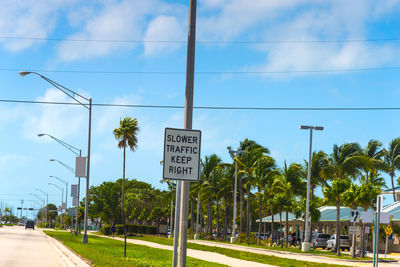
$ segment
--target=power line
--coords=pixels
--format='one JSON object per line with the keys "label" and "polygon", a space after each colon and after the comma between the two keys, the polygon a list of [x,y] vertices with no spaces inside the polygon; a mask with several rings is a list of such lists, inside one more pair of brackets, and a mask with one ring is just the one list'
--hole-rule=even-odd
{"label": "power line", "polygon": [[[261,75],[284,74],[291,74],[314,73],[332,73],[351,72],[374,71],[400,70],[400,66],[388,66],[386,67],[357,68],[347,69],[336,69],[314,70],[298,70],[264,71],[197,71],[196,74],[201,75]],[[118,74],[159,75],[185,75],[186,72],[182,71],[122,71],[90,70],[56,70],[34,69],[23,69],[26,71],[48,73],[67,73],[90,74]],[[17,72],[22,70],[23,68],[18,69],[12,68],[0,68],[0,71]]]}
{"label": "power line", "polygon": [[[311,43],[349,43],[372,42],[395,42],[400,41],[400,38],[374,38],[370,39],[353,39],[331,40],[276,40],[244,41],[213,41],[201,40],[195,42],[198,44],[273,44],[296,43],[304,44]],[[141,43],[169,43],[184,44],[188,42],[184,40],[128,40],[106,39],[80,39],[58,38],[27,37],[19,36],[0,36],[0,39],[24,40],[39,41],[54,41],[61,42],[59,41],[74,42],[87,42],[110,43],[130,43],[134,44]]]}
{"label": "power line", "polygon": [[[265,111],[375,111],[396,110],[400,110],[400,107],[250,107],[228,106],[195,106],[192,108],[202,110],[242,110]],[[91,105],[101,107],[112,107],[135,108],[142,108],[165,109],[183,109],[185,106],[171,105],[145,105],[123,104],[96,103],[95,103]],[[0,102],[7,103],[39,104],[60,105],[81,105],[76,103],[45,101],[19,100],[0,99]]]}

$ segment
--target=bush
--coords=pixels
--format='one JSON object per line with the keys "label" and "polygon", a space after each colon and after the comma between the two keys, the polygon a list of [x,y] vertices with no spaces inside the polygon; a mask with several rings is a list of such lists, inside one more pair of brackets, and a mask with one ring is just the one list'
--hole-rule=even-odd
{"label": "bush", "polygon": [[[157,229],[155,226],[139,225],[132,224],[128,224],[127,226],[126,224],[127,231],[127,235],[131,236],[137,234],[149,234],[153,235],[157,234]],[[110,235],[112,234],[111,229],[111,225],[106,224],[101,227],[100,232],[104,235]],[[123,225],[121,224],[117,224],[119,225],[115,225],[116,229],[116,234],[119,235],[123,235],[124,233]]]}
{"label": "bush", "polygon": [[101,227],[100,232],[104,235],[110,235],[112,234],[111,229],[111,225],[106,224]]}

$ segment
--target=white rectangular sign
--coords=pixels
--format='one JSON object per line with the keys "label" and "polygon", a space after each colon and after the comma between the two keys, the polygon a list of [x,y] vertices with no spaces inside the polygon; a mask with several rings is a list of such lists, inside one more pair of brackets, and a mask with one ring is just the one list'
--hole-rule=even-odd
{"label": "white rectangular sign", "polygon": [[72,184],[71,187],[71,197],[77,197],[78,185],[76,184]]}
{"label": "white rectangular sign", "polygon": [[350,215],[350,221],[351,223],[355,222],[358,223],[360,220],[360,212],[357,210],[351,210]]}
{"label": "white rectangular sign", "polygon": [[350,226],[349,229],[348,234],[359,234],[359,227],[357,226]]}
{"label": "white rectangular sign", "polygon": [[166,179],[179,180],[198,181],[200,176],[200,159],[201,137],[201,131],[197,130],[191,130],[167,128],[165,129],[164,144],[163,171],[163,178]]}
{"label": "white rectangular sign", "polygon": [[380,220],[379,220],[381,224],[389,224],[390,222],[390,214],[385,212],[381,212],[380,215]]}
{"label": "white rectangular sign", "polygon": [[362,211],[361,214],[361,219],[363,223],[373,223],[374,219],[374,212],[370,211]]}
{"label": "white rectangular sign", "polygon": [[76,157],[76,164],[75,173],[75,177],[86,177],[86,161],[87,157]]}

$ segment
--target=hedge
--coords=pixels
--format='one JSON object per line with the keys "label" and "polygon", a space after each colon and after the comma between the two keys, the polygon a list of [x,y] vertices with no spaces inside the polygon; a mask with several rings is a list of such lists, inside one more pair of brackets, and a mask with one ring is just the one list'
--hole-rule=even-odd
{"label": "hedge", "polygon": [[[127,233],[128,235],[135,234],[150,234],[154,235],[157,234],[157,227],[155,226],[141,225],[130,224],[126,225],[127,229]],[[100,230],[101,233],[105,235],[110,235],[112,234],[111,229],[111,225],[105,224]],[[115,225],[116,229],[116,235],[120,235],[124,234],[123,225],[121,224],[117,224],[119,225]]]}

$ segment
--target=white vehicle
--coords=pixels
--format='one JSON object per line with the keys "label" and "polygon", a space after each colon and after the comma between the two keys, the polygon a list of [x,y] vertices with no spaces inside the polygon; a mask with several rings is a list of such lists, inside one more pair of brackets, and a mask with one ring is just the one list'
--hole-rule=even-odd
{"label": "white vehicle", "polygon": [[[346,249],[350,250],[351,244],[351,242],[349,236],[345,235],[341,235],[340,238],[340,248],[343,252]],[[336,247],[336,236],[335,234],[331,236],[331,237],[327,242],[327,249],[329,249],[334,250]]]}

